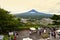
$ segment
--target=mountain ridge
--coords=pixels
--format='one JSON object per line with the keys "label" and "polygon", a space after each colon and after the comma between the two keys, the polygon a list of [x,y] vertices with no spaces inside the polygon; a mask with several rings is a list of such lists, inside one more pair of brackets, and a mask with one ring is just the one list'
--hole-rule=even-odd
{"label": "mountain ridge", "polygon": [[39,18],[39,19],[42,18],[48,18],[52,16],[52,14],[48,14],[41,12],[36,11],[36,10],[33,9],[29,11],[24,13],[15,14],[16,17],[26,18],[30,18],[34,19]]}

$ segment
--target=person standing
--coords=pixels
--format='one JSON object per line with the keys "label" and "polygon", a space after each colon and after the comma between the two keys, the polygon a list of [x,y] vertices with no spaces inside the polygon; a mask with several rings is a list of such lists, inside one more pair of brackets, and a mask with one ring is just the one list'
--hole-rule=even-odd
{"label": "person standing", "polygon": [[16,40],[16,36],[14,36],[14,40]]}
{"label": "person standing", "polygon": [[56,38],[56,32],[54,31],[52,31],[51,34],[52,37]]}
{"label": "person standing", "polygon": [[16,37],[18,38],[18,33],[16,33]]}
{"label": "person standing", "polygon": [[54,30],[54,38],[56,38],[56,32]]}

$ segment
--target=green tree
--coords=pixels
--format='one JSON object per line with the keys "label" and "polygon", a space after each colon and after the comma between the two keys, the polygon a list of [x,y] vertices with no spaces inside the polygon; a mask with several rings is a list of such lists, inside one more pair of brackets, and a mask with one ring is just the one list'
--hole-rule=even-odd
{"label": "green tree", "polygon": [[60,15],[56,15],[54,14],[51,18],[51,19],[56,20],[60,20]]}
{"label": "green tree", "polygon": [[11,13],[1,8],[0,9],[0,31],[8,31],[12,30],[10,31],[17,30],[19,27],[20,22],[19,22],[18,18],[17,18],[14,16],[8,13]]}
{"label": "green tree", "polygon": [[60,15],[52,15],[54,16],[50,18],[54,20],[53,22],[53,25],[60,25]]}

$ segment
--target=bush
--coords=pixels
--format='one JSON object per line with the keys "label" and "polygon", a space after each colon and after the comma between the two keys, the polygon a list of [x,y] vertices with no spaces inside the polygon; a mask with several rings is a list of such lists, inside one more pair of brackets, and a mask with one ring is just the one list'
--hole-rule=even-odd
{"label": "bush", "polygon": [[[9,40],[9,37],[6,35],[5,34],[3,40]],[[13,35],[11,36],[12,40],[13,40],[14,36]]]}
{"label": "bush", "polygon": [[8,36],[6,35],[5,34],[3,40],[8,40]]}
{"label": "bush", "polygon": [[44,33],[40,36],[42,36],[42,38],[48,38],[49,36],[49,34],[48,33]]}

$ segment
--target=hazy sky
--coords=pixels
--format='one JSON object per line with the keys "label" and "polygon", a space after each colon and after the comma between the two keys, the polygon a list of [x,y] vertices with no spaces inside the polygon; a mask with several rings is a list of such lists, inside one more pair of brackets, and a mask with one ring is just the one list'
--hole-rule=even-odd
{"label": "hazy sky", "polygon": [[60,0],[0,0],[0,7],[12,12],[13,13],[19,12],[23,12],[33,9],[43,12],[52,13],[59,14],[60,12]]}

